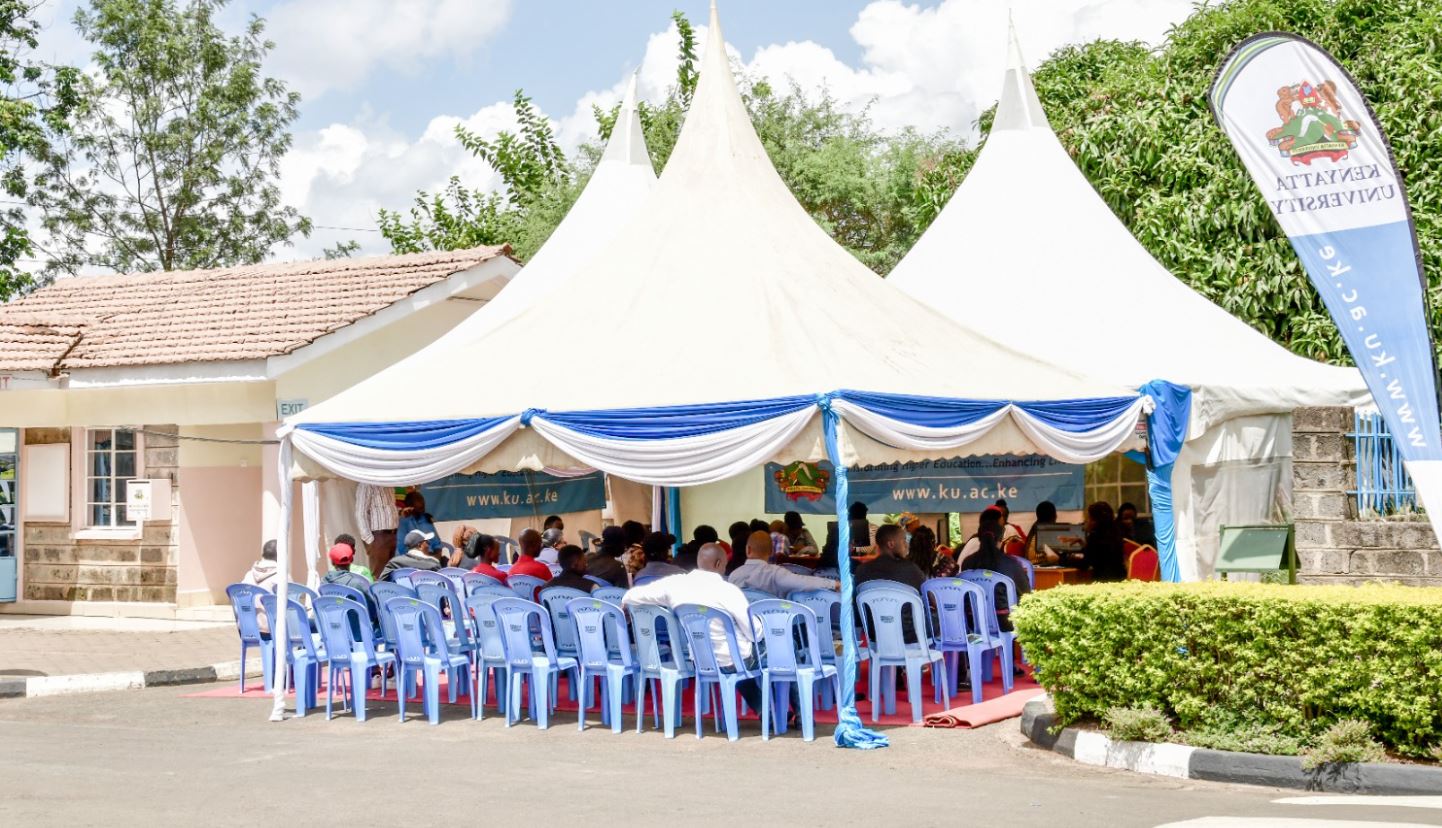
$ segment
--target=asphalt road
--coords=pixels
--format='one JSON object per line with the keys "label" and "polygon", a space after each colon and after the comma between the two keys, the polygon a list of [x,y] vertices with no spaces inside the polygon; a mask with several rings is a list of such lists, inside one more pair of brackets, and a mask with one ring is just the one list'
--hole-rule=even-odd
{"label": "asphalt road", "polygon": [[496,717],[473,723],[455,706],[437,728],[413,718],[402,726],[384,703],[364,725],[347,718],[326,722],[323,714],[269,724],[264,700],[182,698],[192,687],[0,701],[0,826],[65,825],[255,825],[267,819],[310,825],[501,824],[607,824],[846,825],[858,824],[1027,826],[1120,828],[1184,823],[1190,826],[1313,826],[1442,824],[1442,802],[1420,802],[1421,807],[1389,807],[1372,799],[1277,802],[1299,792],[1164,779],[1086,767],[1023,744],[1014,721],[977,731],[889,730],[891,749],[868,752],[838,750],[822,738],[808,745],[793,735],[763,743],[753,724],[735,744],[713,735],[699,741],[688,732],[669,742],[656,732],[612,734],[596,725],[582,734],[567,717],[544,732],[525,722],[509,730]]}

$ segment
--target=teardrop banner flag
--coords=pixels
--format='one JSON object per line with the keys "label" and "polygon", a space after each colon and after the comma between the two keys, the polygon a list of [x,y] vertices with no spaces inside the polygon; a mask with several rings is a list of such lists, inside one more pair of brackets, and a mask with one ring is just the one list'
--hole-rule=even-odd
{"label": "teardrop banner flag", "polygon": [[1442,496],[1423,479],[1442,479],[1424,467],[1442,459],[1435,362],[1425,302],[1425,282],[1410,209],[1389,145],[1353,79],[1330,54],[1305,39],[1287,33],[1262,33],[1243,41],[1221,65],[1209,94],[1212,112],[1265,198],[1336,323],[1412,474],[1424,502],[1439,501],[1431,512],[1435,528],[1442,517]]}

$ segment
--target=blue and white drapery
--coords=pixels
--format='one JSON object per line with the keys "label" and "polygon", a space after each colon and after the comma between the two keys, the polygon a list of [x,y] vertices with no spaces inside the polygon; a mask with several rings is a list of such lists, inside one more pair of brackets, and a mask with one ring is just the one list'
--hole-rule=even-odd
{"label": "blue and white drapery", "polygon": [[[291,445],[331,473],[359,482],[395,486],[429,482],[471,466],[524,426],[583,464],[623,478],[660,487],[698,486],[732,477],[768,461],[798,437],[820,411],[828,458],[836,466],[839,548],[848,548],[847,475],[839,438],[841,423],[884,445],[908,451],[937,452],[963,449],[1008,419],[1044,453],[1069,463],[1088,463],[1106,457],[1132,439],[1139,416],[1149,416],[1151,449],[1174,461],[1185,427],[1185,413],[1178,415],[1176,406],[1189,404],[1189,390],[1155,382],[1139,396],[1044,402],[980,401],[851,391],[728,403],[621,410],[561,412],[531,410],[507,417],[425,422],[303,424],[282,429],[282,469],[288,472]],[[835,739],[840,746],[865,748],[886,746],[886,738],[865,729],[856,713],[854,693],[857,657],[852,613],[842,613],[845,646],[840,717]],[[1175,548],[1161,550],[1163,573],[1176,573]],[[842,566],[842,601],[850,602],[853,588],[849,568]],[[282,488],[282,514],[289,515],[289,485]]]}

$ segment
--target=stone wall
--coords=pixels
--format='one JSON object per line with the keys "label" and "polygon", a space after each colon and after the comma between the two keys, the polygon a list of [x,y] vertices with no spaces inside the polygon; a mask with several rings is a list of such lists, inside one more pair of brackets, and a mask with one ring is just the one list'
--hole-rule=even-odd
{"label": "stone wall", "polygon": [[1353,442],[1347,435],[1353,424],[1352,408],[1335,407],[1298,409],[1294,414],[1293,435],[1294,512],[1300,581],[1311,583],[1355,583],[1371,580],[1395,581],[1412,585],[1442,586],[1442,553],[1428,521],[1420,516],[1365,518],[1357,516],[1354,496],[1348,493],[1356,488],[1356,467]]}
{"label": "stone wall", "polygon": [[[24,600],[113,601],[175,603],[179,530],[178,452],[176,439],[149,434],[143,435],[143,474],[150,479],[170,479],[172,486],[171,520],[145,522],[137,538],[76,539],[75,530],[69,523],[25,522],[23,544]],[[70,429],[26,429],[25,440],[28,445],[70,441]],[[174,434],[177,428],[172,425],[144,426],[147,431]]]}

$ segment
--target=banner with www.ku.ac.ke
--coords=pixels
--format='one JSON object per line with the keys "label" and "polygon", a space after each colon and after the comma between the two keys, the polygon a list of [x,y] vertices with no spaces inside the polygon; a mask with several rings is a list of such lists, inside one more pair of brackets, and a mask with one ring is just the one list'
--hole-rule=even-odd
{"label": "banner with www.ku.ac.ke", "polygon": [[1211,109],[1262,193],[1322,297],[1406,460],[1442,459],[1439,435],[1436,370],[1425,300],[1425,286],[1410,208],[1387,141],[1353,79],[1330,54],[1300,37],[1283,33],[1265,33],[1247,39],[1223,62],[1210,92]]}
{"label": "banner with www.ku.ac.ke", "polygon": [[[859,466],[848,468],[850,501],[865,503],[874,514],[907,513],[979,512],[999,499],[1006,499],[1012,512],[1031,512],[1041,501],[1050,501],[1062,510],[1081,509],[1084,495],[1084,466],[1068,464],[1043,455],[996,455]],[[775,515],[794,510],[806,514],[836,514],[834,472],[831,463],[796,462],[786,465],[771,463],[765,467],[765,512]]]}
{"label": "banner with www.ku.ac.ke", "polygon": [[429,512],[436,521],[516,517],[538,517],[551,514],[564,514],[602,509],[606,503],[604,475],[599,471],[573,477],[560,477],[540,472],[519,471],[493,473],[455,474],[420,487]]}

